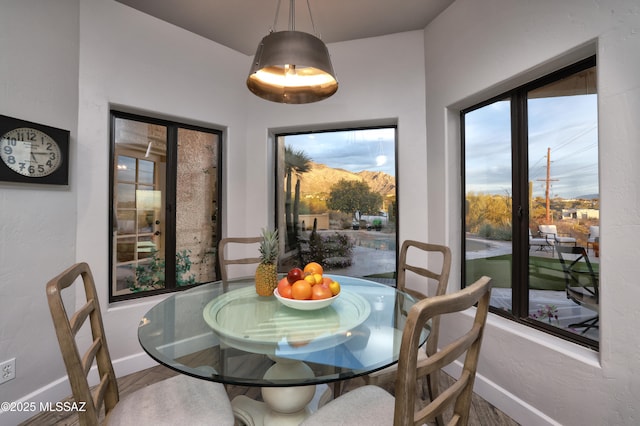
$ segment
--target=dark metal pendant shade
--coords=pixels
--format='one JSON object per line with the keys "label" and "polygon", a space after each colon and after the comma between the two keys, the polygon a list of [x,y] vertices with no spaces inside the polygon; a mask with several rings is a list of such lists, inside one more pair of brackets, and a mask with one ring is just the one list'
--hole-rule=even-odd
{"label": "dark metal pendant shade", "polygon": [[275,102],[291,104],[301,104],[319,101],[329,97],[337,91],[338,85],[326,45],[318,38],[308,33],[296,31],[280,31],[274,32],[263,38],[259,45],[246,82],[250,91],[261,98]]}

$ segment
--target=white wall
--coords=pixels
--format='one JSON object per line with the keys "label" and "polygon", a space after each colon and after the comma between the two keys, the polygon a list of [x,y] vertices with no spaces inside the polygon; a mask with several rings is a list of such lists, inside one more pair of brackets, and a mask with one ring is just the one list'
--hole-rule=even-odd
{"label": "white wall", "polygon": [[[302,105],[282,105],[252,97],[249,104],[249,121],[247,127],[247,151],[248,171],[247,203],[252,202],[259,206],[267,206],[273,195],[273,163],[265,136],[269,129],[276,131],[297,129],[332,128],[342,128],[356,125],[397,123],[399,140],[397,150],[398,164],[397,177],[399,184],[398,199],[402,206],[400,210],[399,226],[400,238],[406,238],[409,233],[416,238],[426,238],[426,186],[414,184],[426,181],[426,170],[422,167],[402,167],[402,165],[426,158],[425,126],[423,34],[421,30],[387,36],[333,44],[328,46],[339,83],[339,90],[334,96],[317,103]],[[252,224],[254,234],[258,232],[263,223]],[[266,220],[273,220],[272,209],[264,214]]]}
{"label": "white wall", "polygon": [[[424,49],[421,31],[329,46],[342,88],[332,99],[312,105],[279,105],[256,98],[247,90],[244,82],[252,59],[112,1],[92,0],[49,2],[33,0],[2,5],[1,22],[7,23],[30,16],[65,16],[66,31],[58,32],[46,26],[34,35],[16,30],[7,42],[0,40],[4,52],[13,52],[15,45],[35,45],[45,39],[49,43],[37,47],[53,58],[55,79],[48,83],[49,69],[32,78],[16,67],[11,73],[0,67],[0,77],[9,82],[3,89],[32,95],[34,104],[42,104],[42,117],[33,114],[34,109],[2,100],[3,113],[15,107],[15,115],[72,129],[72,182],[68,190],[57,191],[1,185],[2,209],[2,291],[15,299],[2,298],[0,360],[17,356],[18,379],[0,386],[0,400],[57,401],[70,393],[45,300],[44,285],[48,279],[76,260],[90,263],[99,289],[105,326],[118,376],[153,364],[140,348],[135,331],[140,318],[160,297],[108,305],[109,108],[114,107],[223,129],[225,231],[226,235],[252,235],[273,220],[273,166],[269,130],[278,128],[361,125],[371,123],[398,123],[400,139],[398,150],[399,163],[425,157]],[[411,233],[426,239],[426,190],[422,185],[398,196],[407,198],[400,219],[401,235],[410,232],[402,223],[412,224]],[[410,172],[401,168],[397,179],[410,183],[427,179],[424,167]],[[14,424],[33,413],[0,414],[0,424]],[[15,200],[29,207],[26,213],[4,203]],[[40,268],[33,268],[34,253],[45,261]],[[42,69],[44,63],[26,55],[36,69]],[[25,324],[24,305],[35,310]],[[17,247],[18,237],[26,243]],[[19,226],[14,218],[21,213]],[[57,97],[64,98],[62,108]],[[46,361],[48,369],[39,368]]]}
{"label": "white wall", "polygon": [[[108,305],[109,108],[124,106],[130,111],[143,112],[223,129],[226,136],[223,155],[243,165],[247,94],[243,86],[249,62],[246,56],[138,12],[113,1],[95,0],[20,0],[0,0],[0,24],[3,29],[0,39],[0,92],[1,113],[71,130],[71,184],[63,189],[0,184],[0,361],[16,357],[17,378],[0,386],[0,401],[29,400],[39,402],[57,401],[70,394],[44,291],[47,280],[76,261],[87,261],[92,267],[98,288],[111,352],[118,376],[155,364],[141,351],[136,334],[139,318],[159,299]],[[14,424],[34,413],[0,413],[0,424]],[[244,200],[230,197],[226,204],[231,212],[245,212]],[[241,170],[227,170],[227,181],[236,181]]]}
{"label": "white wall", "polygon": [[[65,266],[73,263],[76,257],[75,243],[76,231],[77,169],[71,168],[69,187],[0,183],[0,362],[16,357],[17,378],[0,386],[0,401],[13,401],[60,377],[63,368],[61,360],[53,352],[57,344],[52,327],[45,294],[45,283]],[[71,157],[77,155],[78,43],[78,0],[61,0],[54,2],[39,0],[0,0],[0,114],[70,130]]]}
{"label": "white wall", "polygon": [[[18,378],[0,386],[0,400],[56,401],[70,392],[61,378],[65,376],[44,296],[45,281],[71,263],[82,260],[90,262],[100,289],[110,347],[120,375],[150,364],[137,343],[136,327],[140,317],[157,299],[108,305],[108,112],[111,105],[222,128],[227,136],[224,142],[226,231],[230,235],[254,235],[272,219],[272,155],[268,141],[269,129],[397,121],[399,132],[399,163],[400,237],[448,243],[455,249],[454,265],[459,264],[459,148],[456,110],[513,82],[520,82],[562,62],[556,58],[589,42],[597,46],[599,66],[602,221],[602,348],[600,355],[497,318],[491,318],[483,350],[478,391],[526,425],[557,421],[564,424],[628,424],[639,415],[635,402],[640,394],[638,365],[639,337],[634,328],[640,315],[634,305],[640,294],[636,284],[639,223],[637,189],[640,178],[631,163],[639,157],[637,113],[640,104],[638,7],[633,0],[599,3],[570,0],[547,2],[458,0],[424,32],[420,31],[329,45],[341,88],[334,97],[311,105],[276,105],[251,96],[243,85],[251,59],[110,0],[0,0],[0,28],[7,29],[0,37],[1,57],[17,59],[0,61],[0,112],[72,130],[71,184],[67,190],[0,184],[0,360],[17,357]],[[16,418],[0,414],[0,424],[14,424]],[[19,22],[38,20],[28,31],[22,31]],[[459,275],[452,273],[452,288],[459,286]]]}
{"label": "white wall", "polygon": [[[429,238],[446,239],[454,250],[454,266],[460,262],[460,145],[458,131],[458,110],[467,106],[590,54],[597,53],[598,67],[601,218],[601,312],[600,316],[601,350],[597,353],[492,316],[483,345],[477,391],[524,424],[558,423],[568,425],[637,424],[640,410],[637,403],[640,392],[638,313],[637,302],[640,298],[638,282],[639,198],[640,174],[635,166],[640,155],[640,125],[637,118],[640,105],[640,7],[636,0],[593,2],[574,0],[536,2],[505,0],[482,1],[459,0],[425,30],[429,207]],[[452,273],[450,287],[459,289],[460,275]],[[447,322],[442,332],[445,336],[455,325]],[[446,191],[440,191],[444,177]]]}

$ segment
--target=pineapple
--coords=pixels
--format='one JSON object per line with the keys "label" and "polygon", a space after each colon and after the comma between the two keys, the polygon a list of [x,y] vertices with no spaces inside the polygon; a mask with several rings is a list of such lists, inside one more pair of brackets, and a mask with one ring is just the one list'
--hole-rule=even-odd
{"label": "pineapple", "polygon": [[278,238],[278,230],[270,231],[263,229],[262,235],[264,240],[260,243],[260,257],[261,261],[256,270],[255,279],[256,291],[259,296],[271,296],[274,290],[277,286],[277,265],[279,245]]}

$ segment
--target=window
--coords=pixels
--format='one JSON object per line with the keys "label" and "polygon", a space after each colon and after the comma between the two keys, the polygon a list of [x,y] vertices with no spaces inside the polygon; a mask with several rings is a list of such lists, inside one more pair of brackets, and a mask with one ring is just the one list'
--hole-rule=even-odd
{"label": "window", "polygon": [[219,131],[112,111],[112,148],[111,205],[112,229],[110,265],[111,277],[110,300],[112,301],[169,291],[216,280],[216,249],[219,235],[218,198],[220,183],[220,135]]}
{"label": "window", "polygon": [[[570,290],[576,283],[567,268],[577,258],[574,254],[568,262],[562,247],[583,247],[593,271],[582,265],[583,281],[581,290],[597,297],[599,258],[599,201],[596,60],[592,57],[461,112],[464,182],[463,224],[465,233],[462,243],[465,256],[463,267],[463,283],[470,284],[482,275],[493,277],[492,311],[566,339],[597,349],[599,340],[597,306],[589,305],[573,297]],[[591,327],[583,321],[590,321]]]}
{"label": "window", "polygon": [[396,189],[396,127],[384,127],[338,130],[276,135],[277,150],[276,221],[279,230],[282,252],[280,270],[287,270],[294,266],[302,266],[311,260],[321,263],[327,273],[360,276],[395,285],[398,207]]}

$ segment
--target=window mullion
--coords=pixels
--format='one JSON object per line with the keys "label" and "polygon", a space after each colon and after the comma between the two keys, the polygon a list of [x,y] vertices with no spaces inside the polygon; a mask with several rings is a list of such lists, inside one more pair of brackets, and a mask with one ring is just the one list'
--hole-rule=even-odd
{"label": "window mullion", "polygon": [[165,254],[165,283],[166,288],[176,288],[176,209],[177,164],[177,158],[178,136],[177,127],[172,125],[167,127],[167,157],[166,190],[166,216],[165,239],[166,243]]}
{"label": "window mullion", "polygon": [[522,91],[515,91],[512,97],[511,108],[512,154],[512,182],[513,192],[512,227],[513,231],[512,236],[513,261],[512,266],[513,311],[516,316],[523,318],[528,316],[529,297],[528,284],[529,277],[528,272],[528,196],[529,192],[528,183],[528,159],[527,100],[526,93]]}

